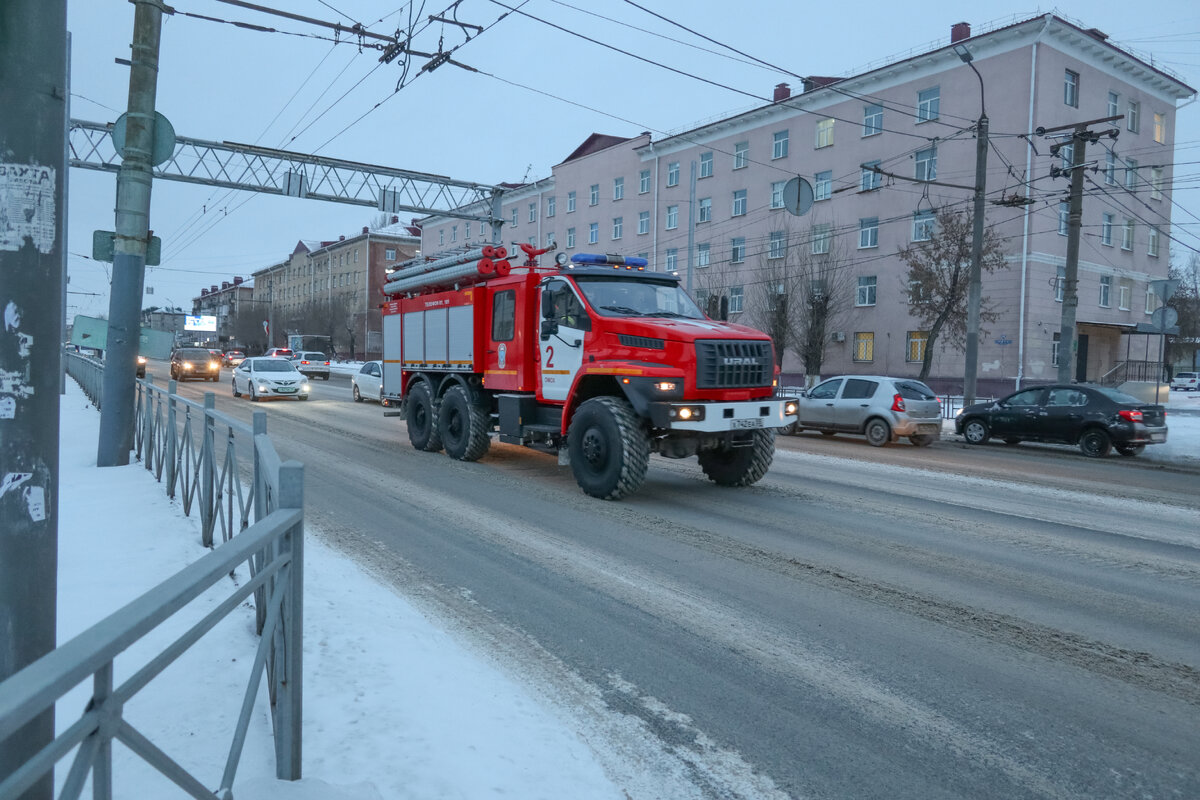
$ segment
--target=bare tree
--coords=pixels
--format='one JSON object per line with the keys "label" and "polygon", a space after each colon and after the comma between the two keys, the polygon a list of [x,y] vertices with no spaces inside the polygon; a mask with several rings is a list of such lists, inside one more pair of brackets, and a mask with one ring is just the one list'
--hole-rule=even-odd
{"label": "bare tree", "polygon": [[[907,295],[913,315],[927,331],[920,380],[927,380],[930,371],[935,344],[943,334],[960,351],[965,349],[967,314],[967,301],[972,244],[972,214],[956,211],[942,211],[936,215],[936,222],[926,240],[915,242],[899,250],[897,255],[909,266],[902,289]],[[1002,242],[991,228],[985,228],[980,271],[988,273],[1005,266]],[[998,315],[990,308],[986,297],[981,297],[980,322],[994,322]]]}
{"label": "bare tree", "polygon": [[268,345],[266,332],[263,327],[263,321],[267,319],[267,304],[251,303],[238,303],[230,321],[229,331],[236,343],[252,352],[264,352]]}
{"label": "bare tree", "polygon": [[1179,333],[1170,339],[1167,347],[1166,358],[1168,365],[1182,362],[1195,366],[1196,341],[1200,341],[1200,254],[1193,252],[1185,265],[1181,267],[1172,265],[1169,271],[1169,277],[1180,281],[1179,287],[1166,304],[1177,311]]}

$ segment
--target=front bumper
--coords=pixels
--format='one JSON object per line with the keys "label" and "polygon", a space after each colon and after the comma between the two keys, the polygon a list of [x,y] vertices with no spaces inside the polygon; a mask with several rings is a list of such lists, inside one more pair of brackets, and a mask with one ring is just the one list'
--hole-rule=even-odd
{"label": "front bumper", "polygon": [[732,402],[707,401],[689,402],[683,400],[650,403],[649,414],[652,427],[657,429],[711,433],[763,429],[777,429],[785,427],[796,420],[796,402],[794,398],[773,397],[759,400]]}

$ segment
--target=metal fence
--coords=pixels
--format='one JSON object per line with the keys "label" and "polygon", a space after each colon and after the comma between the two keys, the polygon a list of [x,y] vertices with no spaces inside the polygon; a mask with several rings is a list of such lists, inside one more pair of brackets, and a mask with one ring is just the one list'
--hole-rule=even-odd
{"label": "metal fence", "polygon": [[[0,800],[16,799],[78,747],[59,797],[78,799],[90,774],[95,798],[112,798],[112,739],[118,740],[194,798],[232,798],[232,787],[260,683],[266,678],[273,721],[277,777],[290,780],[301,778],[303,579],[303,465],[281,461],[265,432],[266,414],[258,411],[250,427],[214,410],[211,392],[202,405],[177,396],[173,381],[165,391],[148,380],[138,382],[135,453],[165,486],[168,496],[179,496],[186,514],[197,507],[201,518],[204,544],[211,547],[219,527],[222,543],[198,561],[0,684],[0,742],[11,736],[90,676],[93,694],[82,716],[0,784]],[[123,717],[123,707],[147,684],[250,596],[254,596],[260,641],[248,679],[226,761],[215,792],[165,754]],[[228,592],[220,604],[117,687],[112,666],[117,656],[220,582],[241,563],[248,563],[252,579]],[[102,363],[68,353],[68,370],[98,406],[101,402]],[[250,473],[249,489],[242,486],[241,473]],[[238,463],[242,452],[252,463]]]}

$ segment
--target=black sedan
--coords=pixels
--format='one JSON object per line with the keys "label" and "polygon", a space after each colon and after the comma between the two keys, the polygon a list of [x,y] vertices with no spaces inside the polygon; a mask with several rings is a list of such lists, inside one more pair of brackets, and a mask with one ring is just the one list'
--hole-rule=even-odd
{"label": "black sedan", "polygon": [[1112,388],[1095,385],[1071,384],[1028,388],[994,402],[978,404],[964,408],[956,417],[955,430],[970,444],[983,444],[994,436],[1010,444],[1025,441],[1077,444],[1086,456],[1103,458],[1114,447],[1121,456],[1133,456],[1142,452],[1147,444],[1164,443],[1167,438],[1166,414],[1163,406],[1143,403],[1136,398]]}

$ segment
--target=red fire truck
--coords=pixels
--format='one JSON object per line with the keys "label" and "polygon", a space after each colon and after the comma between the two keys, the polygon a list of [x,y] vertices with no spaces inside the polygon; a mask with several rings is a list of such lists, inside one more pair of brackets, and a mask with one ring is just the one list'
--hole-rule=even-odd
{"label": "red fire truck", "polygon": [[617,499],[636,491],[644,481],[651,452],[674,459],[696,456],[704,473],[718,485],[747,486],[761,479],[773,459],[775,432],[795,420],[795,400],[775,396],[775,362],[771,338],[749,327],[709,319],[681,287],[676,275],[646,270],[646,260],[616,256],[559,253],[553,266],[539,267],[536,258],[548,251],[522,245],[528,260],[511,266],[505,248],[491,246],[429,262],[411,261],[393,273],[384,290],[390,299],[382,305],[384,336],[384,398],[406,418],[412,446],[472,462],[487,453],[493,432],[501,441],[557,452],[560,464],[569,464],[582,491],[601,499]]}

